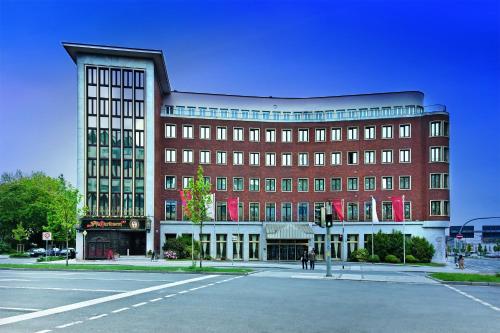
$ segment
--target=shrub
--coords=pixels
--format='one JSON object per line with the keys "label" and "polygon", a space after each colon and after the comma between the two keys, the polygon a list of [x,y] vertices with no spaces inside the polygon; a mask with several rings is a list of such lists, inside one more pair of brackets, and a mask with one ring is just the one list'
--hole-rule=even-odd
{"label": "shrub", "polygon": [[28,258],[31,256],[27,253],[14,253],[9,255],[10,258]]}
{"label": "shrub", "polygon": [[397,264],[395,263],[400,263],[399,257],[398,259],[396,256],[390,254],[385,257],[385,262],[390,263],[392,263]]}
{"label": "shrub", "polygon": [[408,253],[419,259],[419,261],[424,262],[430,262],[435,252],[433,245],[428,242],[425,238],[416,236],[412,236],[408,248]]}
{"label": "shrub", "polygon": [[369,256],[368,261],[373,263],[377,263],[380,262],[380,258],[379,256],[375,254],[376,255],[373,255]]}
{"label": "shrub", "polygon": [[177,259],[177,255],[175,251],[169,250],[168,250],[164,252],[164,257],[167,259]]}
{"label": "shrub", "polygon": [[361,248],[352,252],[350,256],[350,261],[360,262],[364,262],[368,260],[369,254],[368,250],[363,248]]}
{"label": "shrub", "polygon": [[[164,244],[163,249],[165,251],[171,251],[176,252],[177,258],[181,259],[186,258],[191,258],[192,245],[191,236],[182,236],[175,239],[170,239]],[[200,246],[198,241],[194,241],[194,258],[198,258]]]}
{"label": "shrub", "polygon": [[7,242],[0,240],[0,254],[5,253],[10,253],[11,251],[11,247]]}
{"label": "shrub", "polygon": [[409,263],[415,263],[419,261],[419,260],[412,255],[406,255],[406,262]]}
{"label": "shrub", "polygon": [[37,258],[37,262],[48,262],[61,260],[65,260],[67,258],[64,256],[50,256],[46,258],[44,255],[43,257],[41,257]]}

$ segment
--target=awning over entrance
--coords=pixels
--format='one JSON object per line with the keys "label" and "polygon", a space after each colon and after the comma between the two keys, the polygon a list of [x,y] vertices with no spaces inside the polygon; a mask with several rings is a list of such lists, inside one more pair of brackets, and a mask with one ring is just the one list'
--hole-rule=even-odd
{"label": "awning over entrance", "polygon": [[267,239],[309,239],[313,237],[314,233],[313,229],[308,224],[288,223],[271,223],[265,225],[266,235]]}

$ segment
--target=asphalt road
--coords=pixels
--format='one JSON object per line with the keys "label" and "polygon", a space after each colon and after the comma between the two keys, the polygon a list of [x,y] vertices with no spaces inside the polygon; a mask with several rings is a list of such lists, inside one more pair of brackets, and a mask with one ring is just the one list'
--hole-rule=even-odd
{"label": "asphalt road", "polygon": [[270,270],[247,276],[103,272],[53,272],[0,270],[0,332],[73,332],[239,332],[474,332],[500,332],[500,287],[449,286],[433,283],[400,283],[329,280],[316,273],[299,270],[277,271]]}
{"label": "asphalt road", "polygon": [[467,257],[464,259],[464,263],[467,268],[475,270],[482,273],[500,273],[500,258],[475,258]]}

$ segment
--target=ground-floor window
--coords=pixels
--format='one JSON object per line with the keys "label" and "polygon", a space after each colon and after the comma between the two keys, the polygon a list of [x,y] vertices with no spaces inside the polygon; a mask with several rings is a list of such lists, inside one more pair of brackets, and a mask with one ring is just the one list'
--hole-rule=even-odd
{"label": "ground-floor window", "polygon": [[332,241],[331,253],[332,259],[335,259],[340,260],[342,255],[342,240],[341,235],[337,234],[335,234],[330,237],[332,237],[331,241]]}
{"label": "ground-floor window", "polygon": [[233,247],[233,259],[236,260],[242,260],[243,258],[243,234],[234,234],[232,235]]}
{"label": "ground-floor window", "polygon": [[349,234],[347,237],[347,251],[348,259],[354,251],[358,249],[358,243],[359,235],[357,234]]}
{"label": "ground-floor window", "polygon": [[258,234],[250,234],[249,237],[249,259],[252,260],[258,260],[259,258],[259,241],[260,235]]}
{"label": "ground-floor window", "polygon": [[210,234],[202,234],[201,237],[201,249],[202,257],[205,258],[210,258],[211,254],[210,253]]}
{"label": "ground-floor window", "polygon": [[324,258],[324,253],[325,239],[325,235],[315,235],[315,247],[316,259],[319,260],[323,260]]}
{"label": "ground-floor window", "polygon": [[227,257],[227,235],[225,234],[217,234],[216,237],[216,258],[219,259],[225,260]]}

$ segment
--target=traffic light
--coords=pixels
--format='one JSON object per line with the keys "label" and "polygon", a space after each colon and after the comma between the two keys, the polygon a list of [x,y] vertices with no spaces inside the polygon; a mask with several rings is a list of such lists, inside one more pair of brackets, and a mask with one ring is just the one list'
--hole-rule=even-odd
{"label": "traffic light", "polygon": [[332,207],[330,202],[329,201],[326,205],[325,210],[325,226],[329,228],[330,227],[332,227],[333,223],[333,216]]}

